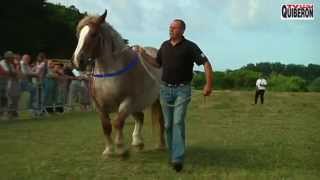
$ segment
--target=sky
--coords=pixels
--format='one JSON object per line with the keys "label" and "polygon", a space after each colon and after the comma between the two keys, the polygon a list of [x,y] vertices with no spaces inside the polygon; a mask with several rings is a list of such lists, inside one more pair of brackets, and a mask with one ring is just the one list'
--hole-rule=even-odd
{"label": "sky", "polygon": [[[142,46],[151,46],[159,48],[162,42],[168,39],[169,26],[173,19],[183,19],[186,23],[185,37],[194,42],[199,46],[209,59],[215,70],[237,69],[249,63],[270,62],[280,62],[286,64],[302,64],[306,65],[310,63],[320,64],[320,0],[223,0],[163,0],[159,1],[151,0],[48,0],[48,2],[57,3],[68,6],[73,5],[82,12],[86,12],[93,15],[99,15],[103,13],[106,8],[108,11],[107,20],[124,38],[129,39],[130,44],[138,44]],[[281,20],[281,5],[292,3],[314,3],[314,20],[304,21],[299,20],[291,21]],[[203,70],[203,67],[196,67],[197,70]]]}

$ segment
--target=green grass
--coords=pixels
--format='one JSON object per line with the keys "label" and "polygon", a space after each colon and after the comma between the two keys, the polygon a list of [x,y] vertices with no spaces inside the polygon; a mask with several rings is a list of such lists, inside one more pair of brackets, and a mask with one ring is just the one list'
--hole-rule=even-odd
{"label": "green grass", "polygon": [[[199,93],[195,91],[187,116],[187,151],[185,168],[182,173],[176,174],[168,165],[166,152],[153,151],[155,142],[151,126],[150,117],[147,112],[144,129],[145,147],[144,152],[131,151],[130,159],[122,160],[118,158],[104,159],[101,155],[104,148],[104,138],[97,115],[93,113],[70,113],[63,115],[52,116],[44,119],[32,120],[24,119],[16,121],[0,121],[0,179],[37,179],[41,180],[50,179],[141,179],[259,179],[320,179],[320,93],[281,93],[267,92],[266,97],[266,103],[262,105],[252,105],[253,92],[217,91],[213,95],[205,100]],[[125,134],[126,142],[130,143],[133,124],[131,117],[126,124]]]}

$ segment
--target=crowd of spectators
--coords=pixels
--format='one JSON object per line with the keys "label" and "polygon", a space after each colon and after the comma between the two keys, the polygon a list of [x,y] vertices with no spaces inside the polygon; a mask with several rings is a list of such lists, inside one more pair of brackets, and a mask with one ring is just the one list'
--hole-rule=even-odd
{"label": "crowd of spectators", "polygon": [[19,106],[21,99],[21,95],[27,93],[28,97],[26,109],[30,112],[32,117],[42,116],[47,114],[62,113],[67,110],[65,109],[72,110],[79,104],[82,111],[88,111],[91,104],[89,90],[89,73],[82,73],[71,67],[70,63],[56,62],[47,58],[45,53],[41,52],[33,59],[29,54],[20,55],[11,51],[6,51],[0,61],[0,119],[8,118],[10,119],[18,118],[19,112],[23,109]]}

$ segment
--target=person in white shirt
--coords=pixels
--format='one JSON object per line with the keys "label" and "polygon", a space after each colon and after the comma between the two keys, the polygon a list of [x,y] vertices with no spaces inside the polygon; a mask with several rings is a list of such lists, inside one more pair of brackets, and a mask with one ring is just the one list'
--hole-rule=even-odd
{"label": "person in white shirt", "polygon": [[37,114],[41,116],[42,114],[43,116],[45,111],[44,106],[44,99],[45,95],[44,90],[44,80],[48,70],[48,66],[47,61],[46,54],[42,52],[40,52],[37,56],[37,62],[34,68],[33,69],[33,73],[34,71],[36,75],[37,73],[37,78],[33,78],[34,81],[35,79],[36,89],[36,96],[37,101],[36,105],[37,109]]}
{"label": "person in white shirt", "polygon": [[257,104],[259,96],[260,96],[260,99],[262,105],[264,102],[264,94],[266,90],[267,82],[265,78],[264,79],[263,75],[260,75],[259,79],[257,79],[256,84],[255,102],[255,104]]}
{"label": "person in white shirt", "polygon": [[30,94],[29,98],[28,107],[31,111],[31,112],[34,117],[36,115],[37,105],[37,99],[36,94],[37,96],[37,90],[35,84],[33,84],[32,79],[33,78],[38,78],[38,73],[37,75],[35,71],[32,70],[30,63],[31,65],[31,59],[30,55],[26,54],[24,54],[20,63],[21,72],[23,76],[22,75],[21,86],[21,90],[24,91],[28,92]]}
{"label": "person in white shirt", "polygon": [[12,78],[14,78],[16,75],[17,74],[13,71],[12,62],[14,59],[14,53],[11,51],[6,51],[4,55],[4,59],[0,61],[0,118],[2,119],[5,112],[8,112],[8,105],[9,101],[8,94],[8,87]]}
{"label": "person in white shirt", "polygon": [[75,77],[71,82],[69,86],[69,92],[68,105],[71,109],[72,111],[74,108],[75,102],[79,102],[81,106],[80,107],[81,111],[87,111],[89,107],[90,103],[90,99],[88,90],[87,86],[88,82],[88,78],[84,72],[79,72],[78,70],[74,69],[72,71],[73,76]]}
{"label": "person in white shirt", "polygon": [[18,118],[19,100],[20,102],[21,93],[20,80],[21,76],[20,65],[21,56],[18,54],[14,54],[14,58],[12,62],[11,60],[10,67],[11,71],[15,74],[10,80],[8,84],[8,107],[9,111],[8,114],[10,119],[14,119]]}

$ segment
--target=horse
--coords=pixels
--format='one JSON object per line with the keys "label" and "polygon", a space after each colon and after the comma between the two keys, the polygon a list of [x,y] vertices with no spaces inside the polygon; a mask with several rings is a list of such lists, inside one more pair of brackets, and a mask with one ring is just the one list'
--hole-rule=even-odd
{"label": "horse", "polygon": [[[144,111],[147,107],[151,107],[152,123],[158,127],[157,132],[159,136],[157,149],[165,149],[164,132],[164,121],[159,99],[160,79],[162,70],[154,67],[145,60],[143,58],[139,52],[130,47],[117,31],[106,21],[107,9],[103,14],[99,16],[86,16],[78,23],[77,28],[78,43],[73,55],[72,62],[76,68],[81,71],[85,69],[88,65],[93,64],[93,72],[91,85],[92,97],[95,104],[101,121],[104,134],[106,138],[106,145],[102,154],[106,156],[110,156],[114,154],[123,155],[127,154],[129,148],[124,144],[123,133],[123,129],[127,118],[132,115],[135,121],[135,126],[132,135],[132,146],[142,150],[144,144],[142,134],[142,130],[144,119]],[[144,47],[148,54],[155,57],[157,52],[157,48],[148,47]],[[116,113],[115,121],[111,125],[110,113]],[[112,140],[112,129],[115,129],[115,136]]]}

